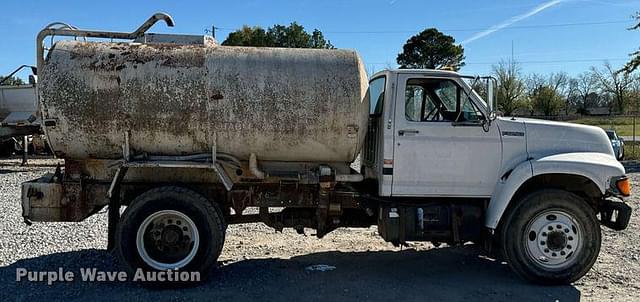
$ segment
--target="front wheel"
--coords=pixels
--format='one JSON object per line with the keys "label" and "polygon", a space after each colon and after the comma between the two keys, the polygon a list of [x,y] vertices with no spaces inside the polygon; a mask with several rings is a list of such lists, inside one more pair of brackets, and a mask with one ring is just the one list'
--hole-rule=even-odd
{"label": "front wheel", "polygon": [[567,284],[580,278],[588,272],[595,262],[599,253],[601,242],[600,226],[594,211],[582,198],[570,192],[559,190],[542,190],[528,194],[506,213],[501,229],[500,240],[502,253],[513,270],[519,275],[533,282],[545,284]]}

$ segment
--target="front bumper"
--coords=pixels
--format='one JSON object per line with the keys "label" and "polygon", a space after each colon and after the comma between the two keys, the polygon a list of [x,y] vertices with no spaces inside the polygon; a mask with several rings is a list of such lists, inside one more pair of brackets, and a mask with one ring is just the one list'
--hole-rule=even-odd
{"label": "front bumper", "polygon": [[610,228],[614,230],[622,230],[626,229],[629,223],[632,211],[630,206],[623,202],[607,199],[603,201],[600,207],[600,220],[601,224]]}

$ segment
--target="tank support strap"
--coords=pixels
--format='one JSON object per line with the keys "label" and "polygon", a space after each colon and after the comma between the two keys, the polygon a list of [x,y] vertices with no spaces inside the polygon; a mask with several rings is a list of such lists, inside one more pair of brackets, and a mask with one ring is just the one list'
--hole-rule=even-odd
{"label": "tank support strap", "polygon": [[108,209],[108,237],[107,250],[112,250],[115,246],[115,234],[116,230],[120,217],[120,209],[121,205],[120,194],[120,185],[128,169],[127,167],[121,166],[116,172],[108,191],[109,202]]}

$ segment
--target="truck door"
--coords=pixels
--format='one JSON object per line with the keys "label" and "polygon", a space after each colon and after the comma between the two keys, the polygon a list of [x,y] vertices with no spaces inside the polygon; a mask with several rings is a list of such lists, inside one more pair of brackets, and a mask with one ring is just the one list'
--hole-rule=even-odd
{"label": "truck door", "polygon": [[435,78],[401,73],[398,77],[398,86],[396,97],[392,196],[443,196],[486,197],[490,196],[496,183],[501,159],[501,141],[496,123],[487,123],[485,115],[473,101],[460,83],[460,78]]}

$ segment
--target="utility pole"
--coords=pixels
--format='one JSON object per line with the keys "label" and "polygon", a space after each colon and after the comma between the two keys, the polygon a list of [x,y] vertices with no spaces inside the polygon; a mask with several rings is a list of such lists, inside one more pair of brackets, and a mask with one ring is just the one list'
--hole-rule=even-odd
{"label": "utility pole", "polygon": [[211,33],[212,37],[215,38],[216,36],[216,28],[213,24],[211,27],[211,30],[207,29],[204,30],[206,34],[207,33]]}
{"label": "utility pole", "polygon": [[511,62],[514,62],[514,40],[512,40],[511,43]]}

